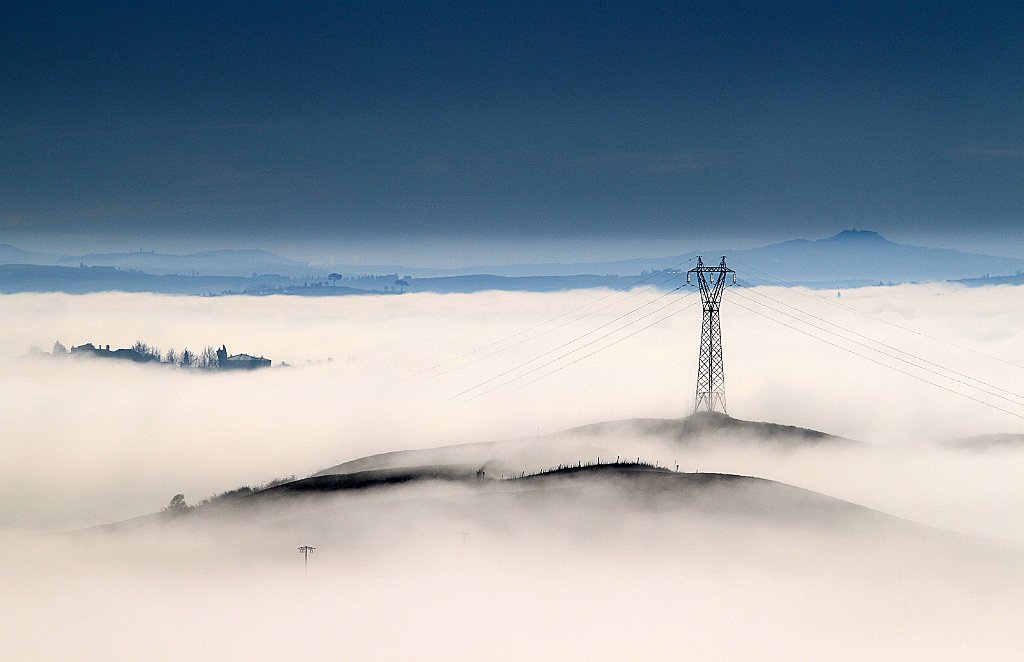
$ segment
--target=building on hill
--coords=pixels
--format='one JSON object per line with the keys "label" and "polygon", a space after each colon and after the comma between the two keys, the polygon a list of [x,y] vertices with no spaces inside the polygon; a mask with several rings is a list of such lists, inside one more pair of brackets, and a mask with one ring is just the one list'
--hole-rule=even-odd
{"label": "building on hill", "polygon": [[71,356],[100,356],[105,357],[114,354],[110,350],[110,346],[107,344],[105,348],[101,346],[99,348],[91,343],[85,343],[85,344],[71,347],[70,352]]}
{"label": "building on hill", "polygon": [[271,360],[261,356],[257,357],[243,353],[229,356],[225,344],[217,351],[218,367],[223,370],[249,370],[271,366],[272,362]]}
{"label": "building on hill", "polygon": [[131,348],[123,348],[111,351],[109,344],[97,347],[91,343],[87,343],[79,346],[73,346],[70,351],[72,356],[91,356],[105,358],[112,358],[128,360],[136,362],[142,362],[159,361],[158,357],[152,354],[143,354]]}

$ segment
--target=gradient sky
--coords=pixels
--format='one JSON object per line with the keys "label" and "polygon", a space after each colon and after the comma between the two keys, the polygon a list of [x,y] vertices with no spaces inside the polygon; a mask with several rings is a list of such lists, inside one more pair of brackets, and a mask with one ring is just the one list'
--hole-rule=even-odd
{"label": "gradient sky", "polygon": [[846,227],[874,229],[897,240],[1020,256],[1024,251],[1024,15],[1020,2],[960,3],[505,3],[32,3],[4,8],[0,39],[0,240],[38,249],[266,247],[308,255],[427,262],[617,257],[671,253],[708,245],[748,246],[779,239],[826,236]]}

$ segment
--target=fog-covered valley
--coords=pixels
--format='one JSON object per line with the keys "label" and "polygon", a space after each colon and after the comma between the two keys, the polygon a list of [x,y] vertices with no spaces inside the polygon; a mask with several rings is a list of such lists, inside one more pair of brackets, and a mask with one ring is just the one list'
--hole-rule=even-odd
{"label": "fog-covered valley", "polygon": [[[4,576],[3,637],[16,659],[193,659],[311,657],[486,659],[630,657],[901,659],[1006,659],[1022,653],[1024,445],[948,443],[976,435],[1024,432],[1022,407],[991,395],[1023,390],[1024,300],[1018,288],[968,288],[929,284],[843,291],[842,308],[779,288],[760,291],[991,386],[989,395],[932,374],[901,368],[976,399],[967,399],[805,336],[734,305],[727,291],[722,313],[729,414],[736,419],[798,427],[685,425],[692,408],[701,308],[661,292],[494,293],[317,299],[34,294],[0,296],[0,350],[0,552]],[[398,469],[439,464],[486,468],[485,481],[424,481],[160,513],[176,493],[192,504],[227,490],[283,477]],[[31,353],[28,347],[91,342],[126,347],[138,339],[166,349],[222,344],[291,365],[244,373],[211,372]],[[661,468],[641,481],[604,475],[509,477],[598,459],[604,464],[640,458]],[[667,302],[673,307],[505,387],[501,384]],[[548,372],[677,310],[678,315],[548,376]],[[760,477],[762,482],[694,482],[711,473]],[[307,580],[296,547],[314,544]],[[579,337],[647,303],[648,307],[594,335]]]}

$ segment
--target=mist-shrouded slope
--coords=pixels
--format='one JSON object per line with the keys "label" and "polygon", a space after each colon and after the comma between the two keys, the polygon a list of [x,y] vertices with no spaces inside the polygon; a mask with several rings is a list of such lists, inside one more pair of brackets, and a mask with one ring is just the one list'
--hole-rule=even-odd
{"label": "mist-shrouded slope", "polygon": [[[107,559],[124,548],[142,551],[129,561],[206,579],[231,572],[253,588],[256,599],[229,604],[233,622],[239,609],[307,601],[309,587],[318,587],[324,614],[352,606],[331,633],[330,646],[338,646],[336,632],[344,632],[344,655],[354,647],[353,638],[369,630],[361,649],[366,659],[476,659],[481,647],[466,644],[460,632],[476,613],[498,623],[497,651],[512,630],[542,644],[528,655],[517,645],[508,658],[615,659],[678,657],[678,621],[694,626],[683,645],[691,648],[705,630],[714,641],[702,659],[763,659],[760,643],[738,653],[722,648],[739,626],[745,637],[770,638],[778,659],[1012,659],[1022,602],[1021,545],[932,528],[845,500],[783,482],[733,473],[682,472],[638,463],[594,460],[533,475],[501,479],[491,466],[455,462],[456,454],[502,456],[504,447],[555,445],[565,454],[600,443],[642,444],[642,434],[681,437],[669,444],[733,443],[739,449],[755,444],[786,448],[845,446],[853,442],[811,431],[703,416],[679,421],[623,421],[578,428],[549,438],[447,448],[444,462],[396,467],[324,473],[179,512],[167,512],[59,539],[64,546],[114,565],[119,576],[136,576]],[[644,653],[630,637],[609,656],[606,642],[582,653],[577,640],[565,645],[565,614],[575,614],[574,632],[627,632],[673,633]],[[441,640],[395,635],[396,610],[412,623],[434,618],[429,632],[460,631]],[[266,576],[276,573],[303,587],[291,600],[267,599]],[[411,640],[410,650],[388,650],[381,642]],[[313,545],[316,553],[305,560],[294,552],[299,545]],[[539,620],[533,614],[553,601],[559,606]],[[193,583],[180,604],[195,603]],[[808,633],[821,637],[821,644],[808,649]],[[197,575],[194,563],[213,569]],[[164,576],[156,574],[164,601]]]}
{"label": "mist-shrouded slope", "polygon": [[[69,598],[90,627],[80,636],[96,649],[98,628],[111,625],[127,632],[125,601],[154,610],[164,658],[202,658],[193,650],[166,652],[183,630],[218,639],[226,628],[240,631],[229,647],[201,649],[253,659],[279,659],[289,651],[266,655],[266,644],[251,639],[269,628],[268,641],[287,640],[289,650],[310,631],[302,619],[279,626],[283,613],[331,617],[305,659],[473,659],[506,649],[497,659],[675,659],[683,649],[702,659],[1019,659],[1020,547],[947,533],[793,486],[754,477],[711,473],[681,473],[639,465],[601,464],[509,480],[462,478],[429,467],[310,478],[214,507],[160,515],[74,536],[46,537],[29,553],[19,544],[10,579],[25,586],[13,593],[34,607],[52,648],[52,613],[67,613]],[[296,546],[314,545],[307,572]],[[494,629],[488,642],[479,644],[476,633],[487,622]],[[96,596],[118,596],[98,606]],[[24,636],[7,620],[6,631]],[[733,642],[757,639],[734,650]]]}
{"label": "mist-shrouded slope", "polygon": [[[641,464],[594,464],[510,479],[478,478],[470,468],[432,466],[309,477],[226,502],[214,503],[179,514],[165,513],[102,527],[107,533],[137,533],[155,529],[234,531],[238,536],[285,535],[313,532],[322,544],[355,546],[364,549],[405,546],[411,541],[432,539],[438,531],[469,530],[496,542],[546,530],[574,546],[584,540],[614,546],[633,545],[638,534],[655,546],[672,545],[679,535],[705,537],[728,531],[745,539],[745,545],[757,545],[758,536],[800,532],[844,538],[852,536],[889,545],[895,541],[932,546],[956,544],[983,545],[1013,553],[1011,546],[935,529],[820,493],[758,477],[716,473],[683,473]],[[709,539],[698,544],[714,548],[718,544]]]}
{"label": "mist-shrouded slope", "polygon": [[942,445],[947,448],[955,449],[981,451],[1005,449],[1005,450],[1018,449],[1024,449],[1024,434],[1004,433],[998,434],[981,435],[945,441]]}
{"label": "mist-shrouded slope", "polygon": [[[354,460],[311,475],[237,498],[218,500],[188,512],[182,520],[201,521],[221,515],[236,523],[253,525],[268,517],[278,525],[336,508],[351,510],[353,502],[364,503],[385,530],[392,515],[405,522],[404,512],[410,506],[427,519],[461,518],[469,525],[515,529],[539,518],[581,517],[586,522],[623,509],[646,516],[690,512],[729,520],[827,530],[865,527],[875,531],[925,529],[916,524],[827,495],[755,476],[674,470],[642,461],[644,437],[675,446],[730,443],[742,446],[770,444],[773,449],[792,449],[827,443],[842,447],[858,443],[809,429],[736,420],[724,415],[701,413],[682,419],[643,419],[586,425],[551,436],[387,453]],[[518,513],[506,522],[496,513]],[[619,445],[633,454],[612,452]]]}
{"label": "mist-shrouded slope", "polygon": [[904,521],[867,508],[811,491],[758,477],[716,473],[685,473],[639,463],[611,463],[569,466],[542,473],[505,479],[484,478],[467,466],[428,466],[358,472],[353,474],[320,475],[283,484],[252,495],[245,501],[237,501],[232,505],[243,507],[275,502],[287,497],[338,494],[379,488],[420,485],[461,485],[469,489],[456,492],[444,490],[436,496],[446,503],[463,496],[492,503],[503,501],[546,507],[590,505],[608,501],[653,512],[680,509],[769,520],[796,520],[824,525],[834,525],[842,518],[865,519],[888,525]]}
{"label": "mist-shrouded slope", "polygon": [[723,438],[735,439],[740,438],[750,441],[774,444],[785,447],[794,447],[819,444],[856,445],[861,443],[820,431],[794,426],[737,419],[718,412],[699,412],[681,419],[634,419],[596,423],[570,429],[566,433],[578,436],[598,436],[612,434],[626,434],[663,437],[686,443],[696,443]]}
{"label": "mist-shrouded slope", "polygon": [[680,419],[632,419],[591,424],[544,436],[504,441],[482,442],[425,449],[394,451],[348,461],[319,471],[316,475],[343,474],[372,470],[428,465],[455,464],[487,466],[489,471],[512,473],[533,472],[561,464],[574,463],[579,460],[590,461],[602,456],[607,461],[617,457],[642,457],[656,449],[699,447],[710,444],[751,444],[783,450],[826,445],[848,448],[862,443],[821,432],[798,427],[735,419],[724,414],[702,412]]}

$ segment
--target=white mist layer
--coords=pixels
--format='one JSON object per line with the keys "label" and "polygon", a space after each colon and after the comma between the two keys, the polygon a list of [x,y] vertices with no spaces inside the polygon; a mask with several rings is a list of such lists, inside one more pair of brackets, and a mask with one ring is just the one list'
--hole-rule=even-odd
{"label": "white mist layer", "polygon": [[[0,622],[0,635],[13,659],[302,659],[679,659],[772,659],[903,660],[1012,659],[1021,652],[1022,578],[1020,551],[872,520],[858,526],[844,520],[841,512],[805,512],[798,521],[716,512],[725,492],[701,494],[698,509],[651,508],[602,491],[498,503],[452,486],[418,486],[387,493],[325,498],[315,504],[203,521],[189,518],[139,525],[123,533],[0,540],[1,578],[12,607]],[[316,543],[306,579],[296,545]],[[771,492],[751,494],[771,509]]]}
{"label": "white mist layer", "polygon": [[[500,508],[458,485],[424,486],[317,501],[306,510],[208,520],[143,521],[117,534],[37,535],[155,513],[180,491],[191,501],[286,474],[302,475],[371,453],[542,435],[601,420],[680,417],[691,413],[700,321],[699,306],[528,387],[463,403],[445,400],[662,295],[646,292],[580,321],[584,310],[557,321],[565,327],[432,380],[409,376],[610,294],[604,290],[545,294],[502,293],[323,298],[208,298],[117,294],[0,296],[0,633],[5,656],[14,659],[680,659],[1010,659],[1024,655],[1020,521],[1024,518],[1024,448],[965,450],[941,446],[945,439],[1024,430],[1020,419],[874,365],[730,305],[729,291],[722,311],[727,393],[733,417],[809,427],[873,444],[865,447],[815,447],[784,451],[737,436],[718,446],[690,446],[637,434],[599,435],[578,449],[560,445],[519,459],[522,470],[591,459],[596,450],[694,469],[767,477],[946,530],[1016,541],[1000,544],[898,522],[850,527],[833,514],[761,522],[758,511],[739,518],[622,503],[618,493]],[[1021,289],[919,285],[844,291],[842,304],[1024,365],[1024,297]],[[244,374],[210,374],[106,361],[25,356],[31,344],[47,349],[57,338],[67,346],[89,342],[124,347],[139,339],[167,350],[221,345],[296,365]],[[994,385],[1020,392],[1024,371],[782,290],[766,289],[767,294]],[[317,545],[306,582],[296,546]],[[1019,413],[1021,408],[943,380],[943,384]],[[579,345],[571,345],[527,366],[536,366]]]}
{"label": "white mist layer", "polygon": [[[511,342],[564,323],[565,327],[428,381],[409,376],[610,294],[604,290],[548,294],[512,293],[321,298],[179,297],[126,294],[69,295],[64,294],[0,296],[0,333],[0,479],[0,526],[32,530],[83,526],[154,512],[180,491],[192,502],[218,492],[288,474],[305,475],[339,462],[375,452],[546,434],[597,421],[643,417],[675,418],[691,412],[700,322],[699,305],[584,361],[507,395],[502,390],[463,404],[463,400],[518,374],[514,372],[441,407],[439,403],[662,295],[642,293],[583,320],[573,319],[624,297],[621,292]],[[957,514],[948,518],[928,516],[929,524],[1006,536],[1006,524],[979,530],[971,515],[978,493],[1000,499],[991,509],[1020,515],[1023,489],[1011,474],[1022,465],[1019,451],[972,453],[921,449],[955,437],[1024,430],[1020,419],[875,365],[732,306],[728,290],[722,312],[727,393],[733,417],[804,426],[878,444],[892,452],[839,467],[828,460],[745,456],[704,465],[702,469],[763,474],[909,516],[922,512]],[[1019,288],[959,288],[940,284],[846,290],[842,304],[965,346],[1024,365],[1024,295]],[[47,349],[55,338],[68,345],[92,342],[127,347],[138,338],[165,349],[227,344],[230,350],[262,354],[297,366],[247,374],[208,374],[106,361],[53,361],[23,356],[31,344]],[[1024,371],[777,288],[767,294],[973,377],[1016,392],[1024,391]],[[922,372],[926,378],[1021,414],[1023,408]],[[525,367],[532,369],[628,321],[629,317]],[[520,385],[561,364],[556,363],[521,380]],[[641,315],[671,300],[669,296],[640,311]],[[599,343],[565,359],[570,360],[599,347]]]}

